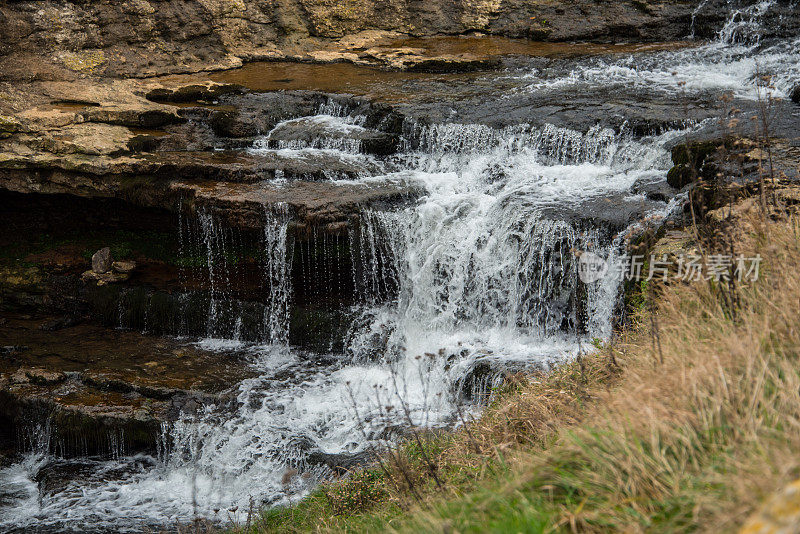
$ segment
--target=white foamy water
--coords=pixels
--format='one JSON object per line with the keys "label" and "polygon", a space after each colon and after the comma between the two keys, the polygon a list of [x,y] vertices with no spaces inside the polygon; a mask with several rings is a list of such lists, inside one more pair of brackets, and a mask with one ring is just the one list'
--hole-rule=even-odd
{"label": "white foamy water", "polygon": [[[717,96],[726,91],[741,99],[755,100],[759,98],[758,76],[771,76],[771,97],[786,98],[794,86],[800,83],[800,38],[766,42],[761,39],[763,16],[776,7],[776,0],[763,0],[745,7],[733,8],[728,20],[715,40],[685,49],[610,58],[596,58],[583,62],[564,75],[549,76],[547,72],[534,72],[524,76],[530,81],[529,90],[536,91],[573,88],[585,91],[599,90],[612,91],[617,87],[627,90],[638,89],[661,95],[695,97],[703,93]],[[762,99],[768,93],[761,89]]]}
{"label": "white foamy water", "polygon": [[[259,375],[236,386],[234,407],[209,407],[164,428],[164,448],[158,458],[126,457],[97,464],[54,494],[40,493],[35,479],[51,460],[40,446],[19,463],[0,471],[0,528],[133,531],[155,525],[163,528],[198,516],[223,521],[244,519],[250,506],[287,504],[300,498],[331,473],[327,463],[380,448],[397,438],[397,428],[418,425],[439,427],[457,424],[456,402],[473,410],[507,370],[546,369],[570,359],[593,339],[609,336],[619,288],[611,278],[586,286],[585,298],[576,298],[574,251],[587,249],[613,262],[620,255],[628,222],[614,215],[637,207],[639,215],[665,214],[673,205],[649,202],[631,192],[635,183],[663,181],[671,162],[666,146],[686,132],[678,131],[637,139],[598,126],[583,133],[565,128],[518,125],[498,130],[476,124],[411,125],[401,153],[378,162],[386,173],[369,179],[412,182],[425,191],[419,201],[394,208],[363,210],[348,237],[358,300],[342,354],[310,355],[288,347],[289,311],[292,303],[290,213],[282,206],[267,210],[263,235],[265,306],[260,344],[247,343],[236,333],[245,319],[228,288],[240,275],[238,265],[226,259],[237,241],[211,212],[200,212],[192,245],[205,253],[211,281],[206,348],[249,351]],[[764,2],[732,18],[717,41],[695,49],[582,62],[567,77],[544,79],[530,74],[531,90],[588,85],[606,91],[633,86],[664,93],[730,90],[751,99],[756,66],[782,71],[776,89],[784,92],[797,76],[798,42],[766,45],[755,38]],[[351,137],[364,134],[363,117],[349,118],[347,109],[328,102],[317,115],[280,123],[252,149],[292,157],[366,158]],[[313,135],[288,136],[305,128]]]}
{"label": "white foamy water", "polygon": [[[188,415],[164,431],[169,450],[149,464],[131,459],[114,462],[115,478],[105,481],[96,471],[52,496],[44,495],[22,515],[14,515],[15,524],[51,525],[59,529],[88,524],[118,530],[141,528],[143,524],[165,524],[198,516],[224,519],[233,507],[240,518],[251,502],[277,505],[300,498],[331,471],[318,460],[326,455],[364,453],[397,437],[391,429],[408,425],[447,426],[458,422],[454,402],[475,401],[509,370],[550,367],[574,357],[580,343],[608,335],[617,288],[614,284],[588,287],[586,303],[571,300],[576,285],[572,250],[588,249],[607,257],[616,253],[615,229],[593,225],[580,216],[561,216],[562,208],[579,208],[587,200],[621,194],[623,198],[638,179],[662,176],[670,163],[664,144],[680,132],[636,141],[599,128],[583,133],[562,129],[521,126],[494,133],[480,126],[450,124],[418,129],[414,148],[396,157],[393,165],[428,192],[418,203],[395,211],[363,211],[361,229],[350,238],[358,269],[354,274],[363,306],[347,338],[347,352],[324,363],[311,362],[285,345],[286,304],[289,299],[286,220],[279,211],[268,216],[263,241],[271,259],[265,270],[274,303],[265,319],[268,345],[251,348],[261,375],[239,385],[235,411],[210,408],[202,414]],[[227,277],[236,276],[236,269],[220,260],[235,239],[225,233],[211,214],[200,213],[199,238],[218,271],[209,311],[209,333],[221,333]],[[28,497],[39,463],[11,476],[24,499]],[[224,350],[242,346],[236,337],[204,340],[204,346]],[[288,469],[298,470],[298,476],[285,478]]]}

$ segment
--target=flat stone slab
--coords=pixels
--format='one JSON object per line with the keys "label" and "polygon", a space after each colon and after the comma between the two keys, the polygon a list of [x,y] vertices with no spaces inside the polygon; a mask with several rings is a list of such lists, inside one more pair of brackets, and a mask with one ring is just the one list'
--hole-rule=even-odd
{"label": "flat stone slab", "polygon": [[297,224],[326,225],[328,231],[335,232],[341,228],[365,206],[384,206],[411,201],[421,193],[420,187],[403,181],[377,180],[363,182],[303,181],[244,183],[223,183],[219,182],[187,183],[176,182],[171,185],[172,189],[192,196],[197,205],[210,207],[237,226],[258,227],[263,225],[265,210],[283,204],[289,207]]}
{"label": "flat stone slab", "polygon": [[[154,450],[163,423],[177,419],[182,412],[192,413],[204,404],[222,404],[235,401],[235,386],[242,380],[257,374],[241,355],[206,351],[174,339],[147,336],[134,332],[114,330],[90,324],[79,324],[52,331],[41,327],[53,318],[43,317],[10,316],[0,327],[0,415],[13,423],[2,432],[23,432],[37,424],[51,425],[53,447],[61,441],[62,454],[105,454],[109,438],[121,439],[129,452]],[[70,440],[77,439],[87,451],[71,450]]]}

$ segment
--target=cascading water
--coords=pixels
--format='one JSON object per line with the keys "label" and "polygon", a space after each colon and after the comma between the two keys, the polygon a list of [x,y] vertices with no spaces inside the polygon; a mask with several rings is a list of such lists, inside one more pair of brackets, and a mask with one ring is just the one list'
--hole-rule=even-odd
{"label": "cascading water", "polygon": [[[777,5],[777,0],[763,0],[756,2],[743,2],[731,0],[728,7],[729,13],[727,21],[719,31],[716,39],[690,48],[617,58],[594,58],[580,62],[568,71],[551,73],[539,69],[522,75],[530,81],[528,91],[543,92],[554,90],[588,94],[598,90],[628,93],[645,90],[648,95],[695,98],[705,95],[717,98],[726,91],[743,100],[755,100],[760,96],[756,77],[771,75],[771,96],[785,99],[800,79],[800,39],[797,35],[779,39],[762,37],[765,32],[764,19]],[[797,1],[790,3],[789,9],[800,9]],[[697,15],[709,2],[698,5]],[[770,24],[781,23],[771,18]]]}
{"label": "cascading water", "polygon": [[268,291],[264,316],[264,339],[274,345],[288,345],[290,302],[291,297],[290,276],[290,265],[287,260],[289,256],[287,233],[289,217],[288,208],[285,204],[279,203],[271,209],[265,207],[264,245],[265,263],[264,273],[266,286]]}
{"label": "cascading water", "polygon": [[[629,208],[640,216],[669,209],[632,191],[637,184],[663,181],[671,162],[667,147],[686,132],[675,130],[643,138],[597,126],[584,132],[551,126],[516,125],[500,129],[468,124],[410,124],[400,153],[377,162],[385,173],[369,180],[401,180],[419,185],[425,193],[417,203],[385,209],[364,209],[347,237],[335,236],[335,264],[350,261],[355,298],[343,353],[311,356],[288,345],[291,305],[301,287],[291,287],[293,257],[303,269],[312,269],[312,244],[296,242],[289,231],[290,213],[284,205],[266,207],[259,253],[242,253],[243,241],[211,211],[198,210],[196,221],[181,220],[182,254],[189,265],[182,278],[200,277],[207,281],[206,326],[207,347],[245,346],[238,332],[250,322],[233,287],[253,277],[263,304],[256,314],[259,334],[248,347],[260,376],[240,383],[231,406],[208,407],[164,427],[165,450],[158,459],[141,456],[97,463],[92,475],[54,495],[38,495],[34,480],[48,450],[33,451],[21,462],[0,471],[0,494],[16,506],[0,506],[0,528],[51,527],[58,530],[91,528],[122,531],[206,517],[222,521],[237,508],[239,519],[251,503],[273,505],[293,502],[326,476],[342,457],[359,456],[394,439],[393,429],[409,425],[446,426],[457,422],[455,403],[480,401],[507,370],[547,368],[572,358],[591,338],[609,336],[619,287],[611,277],[581,287],[575,274],[575,251],[590,251],[614,263],[623,250],[625,229],[632,220],[613,215]],[[570,89],[611,93],[645,86],[648,92],[667,95],[733,90],[740,98],[753,98],[755,67],[777,73],[776,90],[783,93],[800,78],[798,43],[760,40],[759,19],[773,4],[769,1],[738,8],[716,41],[689,50],[577,61],[567,73],[528,72],[520,76],[529,92]],[[251,149],[302,157],[323,150],[342,158],[367,158],[356,139],[365,132],[363,117],[349,117],[348,110],[330,101],[315,116],[283,122]],[[256,276],[251,277],[244,257],[252,257]],[[349,244],[349,258],[343,258],[340,245]],[[293,277],[304,285],[308,272]]]}

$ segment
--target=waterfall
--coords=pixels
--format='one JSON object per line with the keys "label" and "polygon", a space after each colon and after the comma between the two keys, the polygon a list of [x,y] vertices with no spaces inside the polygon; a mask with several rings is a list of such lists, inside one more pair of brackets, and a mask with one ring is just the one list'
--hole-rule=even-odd
{"label": "waterfall", "polygon": [[[496,128],[479,124],[406,122],[400,152],[380,159],[362,154],[359,138],[368,134],[364,116],[332,99],[322,103],[316,116],[284,120],[252,145],[255,153],[301,160],[322,155],[349,161],[372,162],[370,181],[401,179],[422,191],[420,197],[401,205],[363,207],[348,215],[349,229],[333,235],[314,229],[295,235],[291,210],[284,204],[264,206],[264,227],[250,232],[227,225],[223,213],[204,206],[182,213],[179,224],[182,291],[166,306],[167,297],[136,288],[121,294],[111,313],[119,326],[153,328],[170,323],[167,334],[200,337],[202,346],[212,349],[238,348],[258,375],[233,386],[219,406],[206,406],[163,425],[158,458],[119,456],[98,466],[88,484],[73,483],[57,496],[39,495],[35,480],[45,451],[36,449],[21,462],[0,471],[0,495],[13,495],[19,510],[0,509],[0,527],[94,528],[107,531],[133,530],[201,517],[223,523],[229,513],[241,521],[250,503],[270,506],[294,503],[328,477],[341,459],[359,459],[398,439],[398,430],[413,425],[446,429],[458,422],[456,406],[477,411],[509,372],[550,369],[571,359],[595,338],[608,339],[621,289],[613,276],[585,284],[576,277],[576,253],[589,251],[613,265],[621,263],[628,231],[637,220],[662,217],[678,204],[649,201],[634,185],[663,182],[671,163],[669,148],[688,133],[681,128],[643,136],[598,125],[575,128],[528,124]],[[677,101],[677,95],[703,96],[731,90],[739,99],[753,99],[756,67],[779,73],[776,82],[778,97],[800,79],[800,40],[774,41],[760,38],[772,0],[733,9],[717,40],[692,49],[623,56],[569,59],[568,68],[504,72],[501,77],[517,77],[521,91],[549,98],[604,93],[636,106]],[[348,317],[335,349],[310,351],[290,344],[294,313],[303,306]],[[51,439],[42,426],[23,436],[33,446]]]}
{"label": "waterfall", "polygon": [[[785,98],[800,81],[800,38],[796,35],[779,39],[768,36],[786,33],[784,26],[791,28],[792,20],[784,21],[773,13],[781,4],[776,0],[760,0],[756,1],[728,0],[728,13],[714,40],[690,48],[616,57],[599,57],[582,60],[566,73],[558,71],[535,70],[519,75],[529,82],[528,90],[537,94],[560,93],[565,99],[575,98],[598,91],[608,91],[628,95],[631,100],[645,102],[654,97],[667,97],[671,99],[705,98],[717,100],[722,93],[728,93],[747,102],[759,99],[758,77],[772,76],[773,97]],[[714,3],[701,1],[694,12],[690,32],[694,32],[694,22],[704,9],[711,9]],[[798,5],[795,0],[788,8],[798,10]]]}
{"label": "waterfall", "polygon": [[283,203],[278,203],[272,208],[265,206],[264,245],[265,258],[264,263],[265,284],[268,289],[264,318],[264,339],[274,345],[288,345],[291,292],[289,254],[287,248],[287,233],[289,217],[288,206]]}
{"label": "waterfall", "polygon": [[602,226],[578,215],[583,204],[598,196],[624,193],[639,179],[658,176],[670,164],[663,146],[677,135],[674,131],[642,142],[600,127],[584,133],[562,128],[523,125],[497,130],[478,125],[442,124],[412,128],[417,137],[408,142],[417,149],[402,155],[403,162],[428,191],[420,204],[395,211],[365,211],[353,248],[359,255],[352,264],[362,266],[353,273],[367,305],[358,327],[350,333],[349,350],[355,361],[395,361],[428,353],[473,358],[475,354],[492,354],[493,359],[549,364],[565,357],[577,337],[602,337],[608,335],[617,287],[594,285],[579,295],[576,277],[575,251],[590,251],[614,262],[622,247],[622,241],[613,237],[627,225]]}
{"label": "waterfall", "polygon": [[721,42],[729,44],[741,43],[746,45],[757,46],[761,40],[762,36],[762,18],[769,10],[775,6],[777,0],[761,0],[761,1],[741,8],[733,10],[725,24],[718,34],[718,38]]}

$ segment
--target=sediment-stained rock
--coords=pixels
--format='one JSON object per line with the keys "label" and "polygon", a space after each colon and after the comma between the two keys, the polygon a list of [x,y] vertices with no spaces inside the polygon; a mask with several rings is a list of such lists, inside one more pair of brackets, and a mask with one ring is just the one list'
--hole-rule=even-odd
{"label": "sediment-stained rock", "polygon": [[[16,350],[0,357],[0,418],[12,424],[0,430],[0,434],[8,434],[11,439],[32,439],[35,432],[49,432],[46,442],[52,451],[64,456],[101,455],[155,451],[162,423],[175,420],[180,414],[210,403],[220,406],[229,401],[224,392],[255,372],[242,360],[231,356],[208,352],[167,339],[148,337],[132,332],[111,331],[88,324],[72,325],[56,331],[39,329],[37,325],[43,320],[12,315],[0,329],[0,345],[7,345],[12,339],[25,343],[25,350]],[[31,443],[17,443],[18,448],[35,445]]]}
{"label": "sediment-stained rock", "polygon": [[[695,5],[675,0],[654,4],[633,0],[602,3],[602,9],[589,0],[572,0],[556,3],[533,0],[502,2],[495,0],[469,0],[411,3],[398,0],[377,3],[367,0],[332,2],[321,0],[292,0],[276,3],[269,2],[206,0],[99,2],[58,2],[50,1],[9,2],[0,7],[5,33],[0,49],[1,76],[7,79],[45,78],[66,79],[89,76],[140,76],[236,67],[249,60],[290,58],[317,61],[353,60],[367,48],[399,36],[460,35],[471,32],[557,41],[589,39],[620,40],[670,40],[683,37]],[[708,15],[703,27],[712,27],[720,22]]]}

